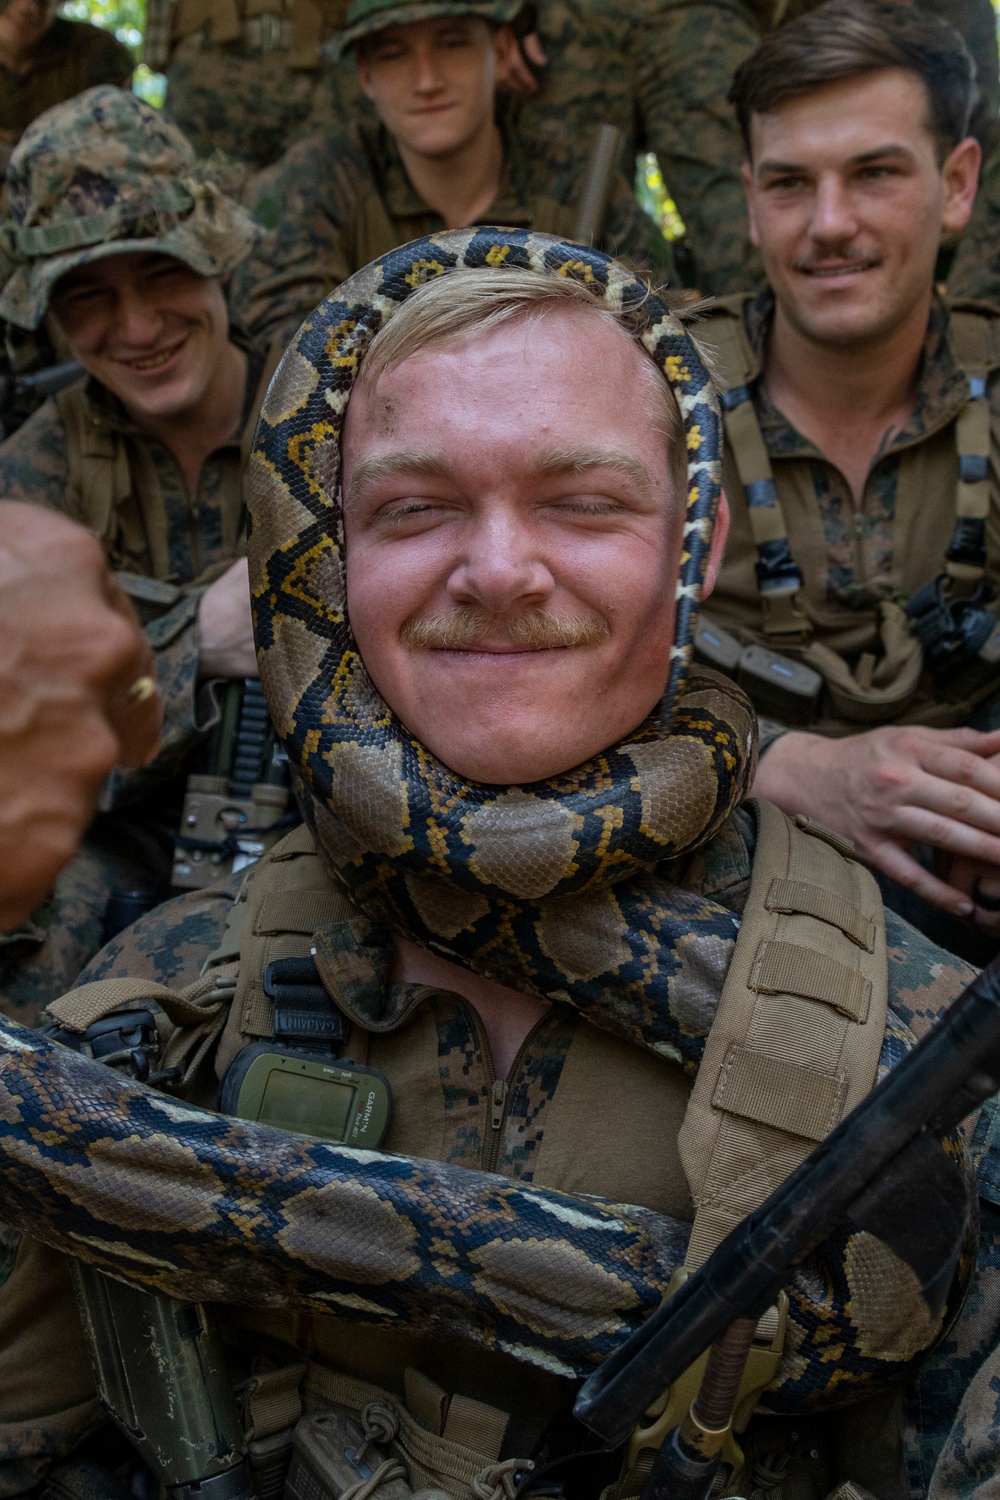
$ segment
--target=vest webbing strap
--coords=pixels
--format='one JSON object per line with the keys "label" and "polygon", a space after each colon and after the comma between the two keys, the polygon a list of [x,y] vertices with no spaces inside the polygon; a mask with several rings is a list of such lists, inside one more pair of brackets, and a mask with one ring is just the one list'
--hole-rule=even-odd
{"label": "vest webbing strap", "polygon": [[959,466],[959,476],[956,492],[956,525],[945,559],[945,573],[964,589],[972,588],[983,578],[986,568],[986,523],[990,506],[989,473],[991,426],[987,387],[988,375],[1000,362],[993,321],[970,310],[958,308],[951,312],[951,342],[957,361],[968,379],[969,399],[956,420],[956,444]]}
{"label": "vest webbing strap", "polygon": [[[761,433],[749,386],[759,373],[758,362],[747,336],[740,307],[715,317],[705,341],[714,348],[729,386],[721,395],[726,433],[746,500],[748,518],[758,554],[756,573],[763,615],[763,632],[770,636],[808,636],[813,628],[797,597],[803,585],[803,575],[792,554],[769,455]],[[984,576],[986,568],[986,525],[990,504],[989,473],[991,419],[987,388],[989,374],[1000,367],[1000,337],[995,316],[960,306],[949,310],[949,336],[953,353],[968,382],[968,399],[955,421],[955,438],[959,467],[955,499],[956,525],[943,563],[946,574],[964,592],[970,592]]]}
{"label": "vest webbing strap", "polygon": [[769,454],[764,442],[751,396],[750,382],[757,373],[757,362],[745,331],[742,314],[715,318],[711,329],[723,370],[732,383],[721,395],[725,430],[746,498],[751,531],[757,550],[756,578],[762,606],[764,633],[772,636],[809,635],[812,626],[796,598],[804,583],[801,571],[791,553],[786,522],[779,500]]}
{"label": "vest webbing strap", "polygon": [[[239,953],[239,978],[230,1014],[221,1039],[215,1068],[221,1078],[235,1057],[249,1042],[273,1036],[273,1000],[263,992],[263,973],[274,960],[306,957],[310,953],[313,936],[320,927],[350,918],[357,910],[325,872],[305,825],[288,836],[255,866],[230,917]],[[225,938],[213,961],[230,957],[230,947]]]}
{"label": "vest webbing strap", "polygon": [[764,1200],[873,1085],[883,1038],[888,996],[888,976],[882,901],[872,875],[817,834],[801,830],[769,803],[756,803],[759,830],[750,891],[734,953],[679,1138],[680,1156],[697,1210],[685,1265],[698,1268],[731,1229]]}

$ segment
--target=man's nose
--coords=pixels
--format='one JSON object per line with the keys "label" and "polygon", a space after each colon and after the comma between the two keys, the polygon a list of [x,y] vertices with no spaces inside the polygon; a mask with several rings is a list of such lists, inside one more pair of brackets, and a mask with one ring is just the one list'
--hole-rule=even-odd
{"label": "man's nose", "polygon": [[156,338],[162,324],[162,319],[151,300],[142,296],[133,288],[126,283],[118,289],[114,319],[114,337],[124,343],[132,345],[146,345]]}
{"label": "man's nose", "polygon": [[473,524],[461,557],[449,577],[448,590],[456,603],[475,604],[497,615],[516,606],[524,607],[541,604],[554,589],[554,579],[547,564],[533,544],[530,532],[513,518],[495,516]]}
{"label": "man's nose", "polygon": [[810,225],[811,234],[817,241],[837,243],[853,237],[858,228],[857,217],[850,194],[837,173],[822,174],[817,185]]}
{"label": "man's nose", "polygon": [[433,49],[423,46],[416,49],[414,61],[414,87],[417,92],[423,94],[432,93],[440,89],[442,82],[436,54]]}

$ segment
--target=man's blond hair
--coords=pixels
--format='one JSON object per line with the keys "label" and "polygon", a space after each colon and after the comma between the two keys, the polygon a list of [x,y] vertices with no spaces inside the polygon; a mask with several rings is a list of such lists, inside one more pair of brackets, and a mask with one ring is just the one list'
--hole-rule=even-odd
{"label": "man's blond hair", "polygon": [[642,356],[649,369],[650,380],[639,398],[647,401],[651,419],[668,445],[669,465],[675,496],[685,497],[687,486],[687,455],[680,410],[669,384],[639,341],[633,337],[626,316],[605,305],[586,284],[569,277],[559,277],[524,268],[504,267],[492,269],[461,268],[424,283],[406,300],[374,338],[360,369],[359,382],[370,392],[381,378],[412,355],[461,345],[511,322],[543,316],[557,306],[582,307],[617,327]]}

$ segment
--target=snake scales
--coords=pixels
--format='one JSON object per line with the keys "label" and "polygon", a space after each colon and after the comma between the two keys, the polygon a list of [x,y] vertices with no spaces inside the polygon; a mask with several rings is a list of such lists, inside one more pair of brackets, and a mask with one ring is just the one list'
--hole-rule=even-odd
{"label": "snake scales", "polygon": [[[719,417],[709,378],[682,326],[640,282],[601,254],[520,231],[474,230],[436,236],[398,250],[354,277],[308,319],[280,366],[265,402],[248,481],[255,625],[268,701],[298,779],[304,809],[330,868],[371,916],[493,978],[579,1007],[597,1024],[696,1070],[738,927],[732,910],[682,889],[666,864],[713,834],[745,792],[753,770],[753,718],[740,692],[709,674],[689,673],[692,635],[719,493]],[[660,715],[587,765],[539,786],[502,788],[466,785],[426,753],[378,698],[357,653],[346,616],[338,490],[340,424],[359,364],[378,327],[427,278],[482,265],[528,266],[584,281],[597,301],[619,308],[678,396],[690,457],[690,485],[670,677]],[[688,1228],[644,1210],[564,1195],[438,1164],[339,1148],[186,1108],[0,1022],[0,1142],[4,1219],[119,1276],[181,1296],[266,1306],[294,1302],[359,1319],[461,1337],[569,1375],[585,1374],[657,1305],[683,1256]],[[767,1402],[778,1411],[843,1398],[874,1377],[898,1370],[899,1319],[861,1330],[849,1227],[813,1256],[790,1287],[791,1327],[787,1356]],[[890,1028],[882,1053],[889,1066],[907,1040]]]}

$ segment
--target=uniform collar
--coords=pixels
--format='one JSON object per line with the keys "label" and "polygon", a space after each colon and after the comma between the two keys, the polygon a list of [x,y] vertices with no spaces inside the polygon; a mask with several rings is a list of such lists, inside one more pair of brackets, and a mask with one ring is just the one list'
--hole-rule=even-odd
{"label": "uniform collar", "polygon": [[[910,418],[881,455],[879,461],[918,444],[950,424],[966,404],[968,397],[968,380],[955,358],[951,345],[949,311],[944,301],[935,294],[930,312],[914,409]],[[767,397],[761,377],[767,342],[774,316],[774,294],[767,287],[744,302],[744,325],[755,363],[753,382],[757,414],[765,444],[772,456],[823,458],[818,449],[797,431],[784,415]]]}
{"label": "uniform collar", "polygon": [[[515,129],[516,111],[514,104],[505,102],[498,110],[498,120],[503,140],[503,162],[499,192],[480,222],[530,228],[534,218],[523,156]],[[392,219],[423,218],[436,213],[419,195],[410,182],[394,139],[384,126],[380,125],[368,137],[369,150],[375,166],[381,196]]]}

